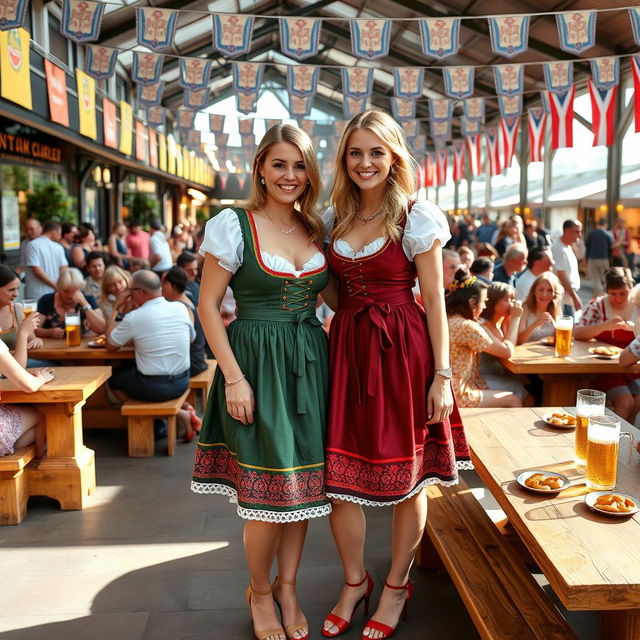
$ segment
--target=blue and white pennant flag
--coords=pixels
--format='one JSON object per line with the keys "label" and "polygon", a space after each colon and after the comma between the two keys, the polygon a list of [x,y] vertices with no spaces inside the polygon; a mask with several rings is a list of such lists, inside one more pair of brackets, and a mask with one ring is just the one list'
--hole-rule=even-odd
{"label": "blue and white pennant flag", "polygon": [[496,89],[497,93],[501,95],[514,95],[523,93],[524,81],[524,65],[520,64],[507,64],[505,65],[497,65],[493,67]]}
{"label": "blue and white pennant flag", "polygon": [[115,72],[117,60],[118,50],[100,45],[86,45],[85,72],[89,75],[100,80],[112,77]]}
{"label": "blue and white pennant flag", "polygon": [[242,93],[249,94],[257,93],[261,87],[264,69],[264,63],[242,62],[232,62],[233,72],[233,78],[232,85],[234,90]]}
{"label": "blue and white pennant flag", "polygon": [[361,20],[351,20],[350,23],[352,47],[353,54],[358,57],[366,58],[370,60],[376,58],[388,55],[390,41],[391,25],[391,20],[373,19],[365,19]]}
{"label": "blue and white pennant flag", "polygon": [[146,7],[144,8],[136,8],[136,31],[138,44],[149,48],[155,51],[165,50],[172,46],[178,17],[178,11],[167,9],[162,9],[155,7]]}
{"label": "blue and white pennant flag", "polygon": [[63,0],[62,13],[62,18],[60,22],[60,34],[78,43],[92,42],[98,40],[100,33],[101,23],[105,8],[105,3],[88,0]]}
{"label": "blue and white pennant flag", "polygon": [[319,40],[322,23],[322,19],[313,19],[301,17],[295,17],[293,18],[280,18],[279,23],[282,52],[292,58],[299,60],[316,55],[319,48]]}
{"label": "blue and white pennant flag", "polygon": [[474,77],[475,67],[461,66],[459,67],[449,67],[443,68],[443,74],[445,90],[446,95],[452,98],[462,99],[467,98],[472,96],[474,91]]}
{"label": "blue and white pennant flag", "polygon": [[366,98],[371,96],[373,88],[373,69],[360,67],[343,67],[341,71],[342,79],[342,84],[343,94],[351,98],[358,99]]}
{"label": "blue and white pennant flag", "polygon": [[460,22],[460,18],[428,18],[419,20],[422,45],[422,48],[425,55],[439,59],[442,59],[457,53],[459,48]]}
{"label": "blue and white pennant flag", "polygon": [[394,92],[395,96],[406,100],[419,98],[423,94],[424,76],[425,72],[423,68],[403,67],[393,68],[394,82]]}
{"label": "blue and white pennant flag", "polygon": [[198,58],[180,58],[180,74],[178,82],[181,87],[191,89],[204,89],[209,83],[212,61]]}
{"label": "blue and white pennant flag", "polygon": [[295,95],[301,97],[308,97],[316,95],[320,68],[316,66],[296,65],[294,66],[289,66],[287,70],[287,78],[288,94]]}
{"label": "blue and white pennant flag", "polygon": [[250,50],[254,24],[254,18],[249,16],[241,15],[214,14],[212,17],[213,21],[213,47],[227,57],[231,57],[246,53]]}
{"label": "blue and white pennant flag", "polygon": [[558,61],[543,64],[543,69],[546,86],[548,91],[559,93],[564,93],[573,85],[573,61]]}
{"label": "blue and white pennant flag", "polygon": [[556,18],[559,36],[560,46],[563,50],[572,53],[579,54],[595,45],[597,11],[568,11],[556,13]]}
{"label": "blue and white pennant flag", "polygon": [[528,46],[529,22],[529,16],[511,15],[513,16],[503,16],[488,19],[490,28],[491,43],[493,51],[499,55],[506,57],[513,57],[527,50]]}

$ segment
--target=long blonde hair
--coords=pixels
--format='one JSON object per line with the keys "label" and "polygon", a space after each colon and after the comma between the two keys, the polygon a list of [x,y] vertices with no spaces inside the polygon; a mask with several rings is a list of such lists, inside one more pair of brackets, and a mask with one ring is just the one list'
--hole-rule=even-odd
{"label": "long blonde hair", "polygon": [[563,288],[557,276],[553,272],[547,271],[537,276],[530,288],[526,299],[523,304],[524,308],[535,314],[536,310],[535,292],[539,284],[543,281],[548,282],[553,291],[553,298],[549,303],[545,310],[549,313],[556,319],[562,315],[562,306]]}
{"label": "long blonde hair", "polygon": [[331,203],[335,212],[335,224],[332,234],[332,239],[337,239],[345,235],[358,213],[360,194],[359,189],[349,177],[346,166],[346,152],[350,135],[357,129],[366,129],[378,136],[391,151],[394,157],[382,203],[381,230],[385,237],[396,241],[400,236],[400,223],[403,217],[407,213],[409,198],[415,191],[415,175],[416,163],[411,155],[403,129],[388,113],[378,110],[368,110],[354,117],[347,125],[341,137],[337,154],[334,182],[330,196]]}
{"label": "long blonde hair", "polygon": [[270,147],[274,144],[281,142],[286,142],[298,148],[302,155],[308,180],[308,184],[301,196],[296,202],[299,214],[310,234],[312,242],[323,242],[324,230],[321,218],[316,208],[316,203],[322,188],[319,169],[316,156],[311,139],[304,131],[292,125],[286,124],[277,124],[267,130],[258,147],[253,161],[251,190],[248,198],[243,206],[249,210],[263,209],[267,202],[267,192],[265,187],[261,182],[261,176],[260,172]]}

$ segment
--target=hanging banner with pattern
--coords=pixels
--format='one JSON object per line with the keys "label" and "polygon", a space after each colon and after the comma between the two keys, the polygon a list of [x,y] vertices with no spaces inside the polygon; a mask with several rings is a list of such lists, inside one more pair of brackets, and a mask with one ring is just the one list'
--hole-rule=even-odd
{"label": "hanging banner with pattern", "polygon": [[528,110],[529,117],[528,120],[529,146],[529,162],[539,162],[543,161],[542,151],[544,142],[545,128],[547,115],[545,111],[544,107],[536,107]]}
{"label": "hanging banner with pattern", "polygon": [[179,63],[180,73],[178,83],[181,87],[195,90],[205,88],[209,84],[212,61],[198,58],[181,58]]}
{"label": "hanging banner with pattern", "polygon": [[66,74],[64,70],[45,59],[44,64],[47,87],[50,118],[52,121],[67,127],[69,126],[69,117],[68,102],[66,80]]}
{"label": "hanging banner with pattern", "polygon": [[310,137],[314,136],[315,128],[315,121],[307,119],[303,119],[298,121],[298,126]]}
{"label": "hanging banner with pattern", "polygon": [[448,156],[448,150],[446,146],[436,146],[435,156],[436,160],[436,173],[438,186],[443,186],[446,184],[446,180]]}
{"label": "hanging banner with pattern", "polygon": [[62,11],[62,15],[60,23],[60,31],[62,35],[78,43],[92,42],[98,40],[105,7],[105,3],[88,0],[63,0]]}
{"label": "hanging banner with pattern", "polygon": [[204,109],[207,105],[207,101],[209,93],[209,89],[208,87],[204,89],[196,90],[184,89],[184,106],[186,109],[197,110]]}
{"label": "hanging banner with pattern", "polygon": [[485,113],[485,104],[483,98],[472,98],[464,100],[463,104],[464,116],[469,120],[474,120],[483,121]]}
{"label": "hanging banner with pattern", "polygon": [[597,11],[568,11],[555,14],[559,35],[560,47],[564,50],[571,53],[579,54],[595,45],[596,33],[596,25]]}
{"label": "hanging banner with pattern", "polygon": [[640,47],[640,9],[635,8],[628,9],[632,27],[635,43]]}
{"label": "hanging banner with pattern", "polygon": [[613,144],[615,131],[615,121],[616,101],[618,86],[616,85],[605,89],[598,88],[592,80],[588,80],[588,88],[590,96],[592,108],[592,126],[594,137],[593,146],[605,145],[610,146]]}
{"label": "hanging banner with pattern", "polygon": [[246,93],[238,92],[236,95],[236,104],[237,110],[244,114],[247,114],[255,112],[257,107],[258,92],[252,93]]}
{"label": "hanging banner with pattern", "polygon": [[157,168],[158,166],[158,144],[157,135],[155,130],[149,127],[147,130],[148,134],[149,154],[149,162],[150,166]]}
{"label": "hanging banner with pattern", "polygon": [[215,136],[215,143],[217,147],[222,148],[227,146],[229,134],[223,133],[216,133]]}
{"label": "hanging banner with pattern", "polygon": [[227,57],[231,57],[246,53],[250,50],[254,23],[254,18],[242,15],[237,15],[213,14],[213,47]]}
{"label": "hanging banner with pattern", "polygon": [[166,108],[159,106],[153,106],[148,108],[147,113],[147,121],[150,126],[155,127],[164,126],[166,122],[166,116],[167,112]]}
{"label": "hanging banner with pattern", "polygon": [[593,84],[599,89],[610,89],[619,84],[620,74],[620,60],[616,57],[602,57],[593,59],[590,61]]}
{"label": "hanging banner with pattern", "polygon": [[343,95],[355,99],[361,99],[371,96],[373,88],[373,69],[360,67],[343,67],[341,71]]}
{"label": "hanging banner with pattern", "polygon": [[155,7],[146,7],[142,8],[136,8],[136,31],[138,44],[146,47],[154,51],[158,51],[167,49],[172,47],[178,16],[178,11],[167,9],[162,9]]}
{"label": "hanging banner with pattern", "polygon": [[[348,120],[349,120],[356,115],[366,110],[366,104],[367,100],[366,98],[358,99],[344,96],[343,101],[343,117]],[[392,97],[392,101],[394,100]]]}
{"label": "hanging banner with pattern", "polygon": [[494,52],[501,56],[511,58],[527,50],[528,46],[529,24],[529,16],[524,16],[515,15],[490,18],[488,20],[490,29],[491,45]]}
{"label": "hanging banner with pattern", "polygon": [[262,84],[264,65],[261,63],[245,62],[232,62],[233,74],[233,80],[232,85],[234,90],[248,94],[254,94],[258,92]]}
{"label": "hanging banner with pattern", "polygon": [[497,65],[493,67],[496,89],[498,95],[515,95],[523,92],[524,84],[524,65],[520,64],[509,64],[505,65]]}
{"label": "hanging banner with pattern", "polygon": [[423,68],[402,67],[393,69],[394,81],[394,93],[396,97],[407,99],[416,99],[422,96],[423,90],[425,72]]}
{"label": "hanging banner with pattern", "polygon": [[28,0],[3,0],[0,4],[0,30],[8,30],[21,27],[23,26]]}
{"label": "hanging banner with pattern", "polygon": [[254,134],[254,120],[247,118],[238,118],[238,130],[241,135]]}
{"label": "hanging banner with pattern", "polygon": [[520,93],[519,95],[509,96],[499,95],[498,100],[500,113],[503,118],[518,116],[522,113],[523,97]]}
{"label": "hanging banner with pattern", "polygon": [[177,126],[179,130],[184,131],[188,131],[192,129],[194,125],[195,119],[195,113],[190,110],[179,109],[176,111],[177,117]]}
{"label": "hanging banner with pattern", "polygon": [[157,105],[161,103],[164,89],[164,82],[158,82],[157,84],[149,85],[137,85],[137,99],[140,104],[148,106]]}
{"label": "hanging banner with pattern", "polygon": [[431,121],[451,121],[453,114],[453,101],[448,99],[429,99],[429,113]]}
{"label": "hanging banner with pattern", "polygon": [[135,83],[143,85],[155,84],[159,82],[165,56],[151,53],[139,52],[134,52],[132,64],[132,78]]}
{"label": "hanging banner with pattern", "polygon": [[430,130],[432,138],[446,141],[451,138],[452,124],[451,120],[443,120],[439,121],[430,121]]}
{"label": "hanging banner with pattern", "polygon": [[428,56],[442,59],[455,54],[459,51],[460,18],[427,18],[420,20],[420,30],[423,53]]}
{"label": "hanging banner with pattern", "polygon": [[452,98],[462,99],[471,97],[474,92],[474,77],[475,67],[447,67],[443,69],[443,74],[445,90],[446,95]]}
{"label": "hanging banner with pattern", "polygon": [[86,45],[85,72],[89,75],[97,79],[104,79],[112,77],[115,72],[118,50],[113,48],[107,47],[100,45]]}
{"label": "hanging banner with pattern", "polygon": [[520,119],[519,117],[503,117],[500,122],[503,144],[503,168],[507,168],[511,167],[516,146],[519,131]]}
{"label": "hanging banner with pattern", "polygon": [[405,100],[401,98],[391,97],[392,114],[396,120],[404,120],[415,119],[416,115],[416,108],[417,104],[415,100]]}
{"label": "hanging banner with pattern", "polygon": [[225,115],[211,114],[209,116],[209,127],[211,132],[216,133],[220,133],[224,130],[225,120]]}
{"label": "hanging banner with pattern", "polygon": [[481,133],[482,121],[478,119],[470,119],[463,116],[460,120],[461,131],[464,136],[467,136]]}
{"label": "hanging banner with pattern", "polygon": [[415,141],[413,148],[415,155],[418,156],[424,154],[426,150],[426,145],[427,139],[425,134],[420,134],[416,136]]}
{"label": "hanging banner with pattern", "polygon": [[301,60],[318,54],[320,32],[322,24],[322,19],[313,19],[301,17],[294,17],[292,18],[280,18],[279,21],[281,48],[282,52],[286,55],[297,60]]}
{"label": "hanging banner with pattern", "polygon": [[353,54],[357,57],[365,58],[370,60],[388,55],[391,29],[391,20],[373,19],[365,19],[361,20],[351,20],[350,23],[352,47]]}
{"label": "hanging banner with pattern", "polygon": [[554,92],[565,92],[573,85],[573,61],[558,61],[543,64],[543,71],[547,90]]}
{"label": "hanging banner with pattern", "polygon": [[93,140],[97,140],[97,131],[95,101],[95,79],[89,76],[81,70],[76,69],[76,76],[78,100],[79,122],[79,133]]}
{"label": "hanging banner with pattern", "polygon": [[104,97],[102,102],[103,114],[103,127],[104,145],[111,148],[116,149],[118,145],[117,132],[117,125],[116,104]]}
{"label": "hanging banner with pattern", "polygon": [[489,161],[489,172],[490,176],[495,176],[501,173],[499,150],[498,127],[487,127],[485,131],[485,136],[487,147],[487,153]]}
{"label": "hanging banner with pattern", "polygon": [[417,136],[419,131],[418,120],[407,120],[403,122],[402,128],[407,138],[411,138]]}
{"label": "hanging banner with pattern", "polygon": [[481,149],[481,137],[480,133],[475,133],[467,136],[465,138],[469,160],[470,171],[473,177],[477,177],[481,175],[482,168]]}
{"label": "hanging banner with pattern", "polygon": [[120,101],[120,120],[121,124],[120,129],[120,138],[119,151],[125,155],[131,155],[132,151],[133,119],[133,110],[131,105],[123,101]]}
{"label": "hanging banner with pattern", "polygon": [[301,97],[309,97],[316,95],[320,68],[318,67],[306,65],[290,65],[287,69],[287,85],[289,94]]}
{"label": "hanging banner with pattern", "polygon": [[546,92],[551,118],[552,140],[552,149],[569,147],[573,147],[573,122],[575,89],[575,85],[574,84],[566,93]]}
{"label": "hanging banner with pattern", "polygon": [[454,140],[452,148],[452,156],[453,182],[460,182],[464,177],[465,140]]}

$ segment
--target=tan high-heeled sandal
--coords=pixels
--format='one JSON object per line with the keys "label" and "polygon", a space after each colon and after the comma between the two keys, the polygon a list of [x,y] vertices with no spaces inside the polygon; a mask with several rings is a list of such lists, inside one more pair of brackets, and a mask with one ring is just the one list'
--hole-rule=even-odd
{"label": "tan high-heeled sandal", "polygon": [[[256,640],[265,640],[272,636],[282,636],[286,634],[282,626],[275,628],[269,629],[257,630],[254,624],[253,631]],[[265,596],[273,593],[272,588],[265,592],[259,592],[254,589],[250,583],[246,591],[246,597],[252,621],[253,623],[253,614],[251,608],[251,598],[254,593],[261,596]]]}
{"label": "tan high-heeled sandal", "polygon": [[[308,621],[304,618],[290,625],[284,625],[284,630],[286,635],[289,640],[307,640],[309,637]],[[295,586],[296,582],[287,581],[276,575],[272,585],[272,591],[275,590],[276,583],[280,582],[280,583],[288,585]],[[297,638],[293,637],[296,631],[306,629],[306,634]],[[274,601],[280,610],[282,616],[282,610],[280,604],[274,595]]]}

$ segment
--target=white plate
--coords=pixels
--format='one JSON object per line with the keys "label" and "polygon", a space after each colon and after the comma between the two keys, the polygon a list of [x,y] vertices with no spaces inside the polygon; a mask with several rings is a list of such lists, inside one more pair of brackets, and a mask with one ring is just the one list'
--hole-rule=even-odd
{"label": "white plate", "polygon": [[87,345],[88,347],[93,348],[104,348],[105,346],[105,344],[99,344],[97,343],[93,340],[92,340],[87,343]]}
{"label": "white plate", "polygon": [[[568,478],[562,474],[546,470],[541,469],[537,470],[524,471],[517,476],[516,480],[520,486],[529,491],[540,494],[555,494],[565,489],[570,486],[570,482]],[[546,476],[556,477],[562,480],[563,484],[557,489],[538,489],[527,486],[525,482],[529,477],[537,473],[543,474]]]}
{"label": "white plate", "polygon": [[[585,495],[584,500],[585,504],[592,510],[597,513],[602,515],[616,517],[629,517],[640,511],[640,501],[636,498],[627,494],[622,493],[615,490],[609,490],[605,491],[599,491],[588,493],[590,494]],[[630,499],[636,504],[635,508],[627,512],[615,512],[603,510],[595,506],[595,502],[601,495],[614,494],[624,498]]]}
{"label": "white plate", "polygon": [[553,413],[547,413],[542,416],[542,420],[547,424],[552,427],[560,429],[573,429],[577,426],[576,425],[575,423],[571,425],[564,425],[554,424],[550,422],[549,423],[549,419],[553,417]]}
{"label": "white plate", "polygon": [[[595,357],[601,359],[612,360],[617,359],[622,351],[622,349],[618,349],[616,354],[614,355],[600,354],[596,352],[597,347],[592,347],[587,350],[591,354]],[[615,348],[614,346],[610,348]]]}
{"label": "white plate", "polygon": [[555,344],[555,337],[553,336],[547,336],[542,338],[539,342],[543,345],[548,346],[554,346]]}

